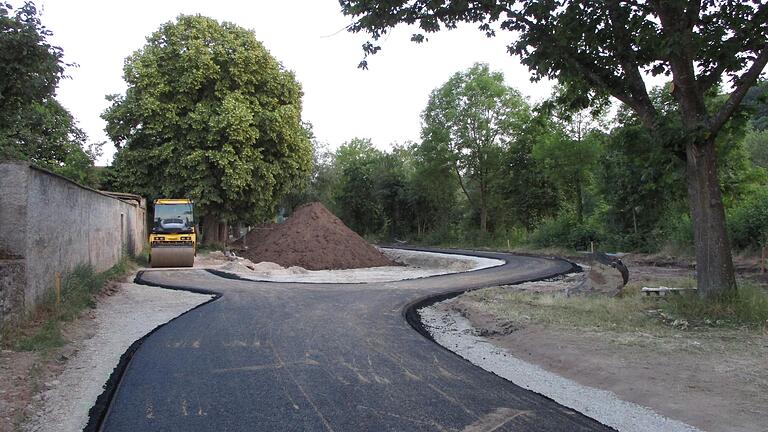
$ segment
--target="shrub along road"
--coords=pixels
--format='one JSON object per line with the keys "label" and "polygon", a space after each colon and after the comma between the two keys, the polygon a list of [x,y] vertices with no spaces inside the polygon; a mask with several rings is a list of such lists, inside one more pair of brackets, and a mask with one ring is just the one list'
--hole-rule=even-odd
{"label": "shrub along road", "polygon": [[165,430],[204,431],[210,430],[353,431],[371,430],[502,431],[578,431],[611,430],[590,418],[478,368],[422,336],[407,323],[402,312],[412,303],[427,296],[547,277],[572,270],[566,261],[488,253],[472,252],[480,256],[505,259],[508,264],[479,271],[407,281],[372,284],[311,284],[263,283],[226,279],[201,270],[147,271],[140,275],[141,283],[172,288],[190,288],[215,291],[222,297],[175,319],[150,335],[141,345],[126,368],[101,425],[106,431]]}

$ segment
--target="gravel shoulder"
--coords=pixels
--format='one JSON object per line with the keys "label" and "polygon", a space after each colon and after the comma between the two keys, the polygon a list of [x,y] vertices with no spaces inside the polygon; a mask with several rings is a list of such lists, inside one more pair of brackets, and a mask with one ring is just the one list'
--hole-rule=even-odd
{"label": "gravel shoulder", "polygon": [[[477,365],[586,414],[621,431],[680,431],[701,430],[731,432],[766,431],[765,420],[768,415],[768,335],[740,329],[683,329],[666,327],[652,328],[614,328],[609,325],[570,325],[546,317],[534,309],[545,303],[532,300],[563,290],[567,284],[566,280],[485,289],[471,292],[421,310],[422,319],[437,342]],[[684,282],[680,274],[648,266],[633,274],[644,284],[661,280]],[[528,293],[533,297],[517,296],[515,305],[509,305],[511,291]],[[550,313],[557,313],[557,305],[552,305]]]}
{"label": "gravel shoulder", "polygon": [[70,355],[64,359],[60,373],[46,382],[41,391],[33,399],[35,414],[30,417],[21,430],[28,431],[81,431],[88,421],[88,412],[102,392],[103,387],[122,355],[132,343],[159,326],[202,303],[210,300],[210,296],[163,289],[130,283],[120,283],[111,295],[100,298],[91,316],[76,325],[87,327],[82,340],[74,340],[70,345]]}
{"label": "gravel shoulder", "polygon": [[503,348],[478,335],[471,322],[458,313],[442,305],[426,307],[419,311],[423,323],[436,342],[471,362],[520,386],[548,397],[563,405],[574,409],[620,431],[650,431],[691,432],[700,430],[689,425],[662,416],[649,409],[633,403],[624,401],[611,392],[582,385],[574,381],[548,371],[534,364],[519,359]]}

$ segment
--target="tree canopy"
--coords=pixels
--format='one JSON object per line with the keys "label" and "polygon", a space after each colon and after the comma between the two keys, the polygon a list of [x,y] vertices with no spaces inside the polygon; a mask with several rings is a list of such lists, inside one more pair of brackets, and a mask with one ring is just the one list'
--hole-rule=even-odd
{"label": "tree canopy", "polygon": [[488,196],[493,176],[497,168],[502,148],[516,137],[530,118],[530,109],[520,93],[505,84],[503,74],[499,72],[492,72],[487,64],[475,64],[467,70],[455,74],[444,84],[432,92],[422,116],[423,123],[422,138],[446,149],[455,174],[467,199],[480,214],[480,231],[486,231],[488,214]]}
{"label": "tree canopy", "polygon": [[54,98],[57,85],[64,76],[65,66],[62,49],[51,45],[46,39],[53,34],[41,23],[35,4],[27,2],[15,11],[8,4],[0,3],[0,158],[27,160],[84,184],[96,186],[97,181],[93,166],[102,144],[88,145],[86,135],[77,125],[71,114]]}
{"label": "tree canopy", "polygon": [[273,215],[278,201],[293,188],[303,185],[311,169],[312,150],[308,131],[301,123],[301,89],[292,72],[286,70],[255,37],[253,32],[227,22],[220,23],[208,17],[182,15],[174,22],[167,22],[147,38],[147,44],[126,59],[124,78],[128,86],[126,94],[108,96],[113,103],[104,113],[108,134],[118,147],[114,165],[119,187],[151,197],[185,196],[194,199],[198,213],[209,220],[256,223]]}
{"label": "tree canopy", "polygon": [[[515,33],[515,39],[508,47],[532,72],[532,79],[555,78],[569,90],[569,100],[581,100],[581,106],[586,107],[610,95],[635,111],[642,124],[661,145],[685,156],[689,209],[693,222],[697,261],[708,264],[696,267],[699,294],[708,297],[734,294],[736,286],[717,171],[715,139],[734,113],[768,62],[768,3],[758,0],[733,1],[727,0],[690,1],[684,0],[597,1],[589,0],[507,0],[472,2],[462,1],[398,0],[383,2],[372,0],[340,0],[342,11],[356,19],[348,28],[351,32],[368,32],[373,40],[362,45],[366,56],[380,51],[378,40],[397,24],[417,25],[421,32],[411,38],[418,43],[425,40],[425,34],[454,28],[460,23],[474,23],[490,37],[501,31]],[[648,93],[643,73],[672,76],[671,95],[682,120],[679,130],[668,130]],[[719,85],[726,77],[733,88],[717,105],[706,105],[705,95]],[[364,59],[360,67],[368,66]]]}

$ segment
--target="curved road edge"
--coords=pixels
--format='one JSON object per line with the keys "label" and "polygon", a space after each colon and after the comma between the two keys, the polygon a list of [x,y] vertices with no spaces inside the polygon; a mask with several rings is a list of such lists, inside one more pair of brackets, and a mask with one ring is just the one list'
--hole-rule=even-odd
{"label": "curved road edge", "polygon": [[[458,356],[459,355],[436,342],[431,334],[425,328],[421,320],[418,310],[427,307],[431,306],[436,303],[451,299],[468,292],[491,287],[491,286],[466,289],[462,289],[424,296],[409,303],[402,309],[402,315],[406,322],[415,330],[426,338],[442,348],[447,350]],[[570,264],[570,269],[554,273],[550,275],[510,283],[505,285],[516,285],[524,283],[541,281],[572,273],[579,273],[583,271],[581,267],[576,263],[566,259],[557,257],[545,257],[529,254],[524,254],[501,252],[506,255],[523,256],[541,258],[560,261]],[[427,252],[433,252],[462,255],[470,255],[474,252],[478,252],[482,253],[484,251],[476,251],[453,249],[402,248],[404,249]],[[503,258],[493,257],[496,259],[502,259],[507,263],[508,261]],[[480,255],[473,255],[480,257]]]}
{"label": "curved road edge", "polygon": [[[166,289],[190,292],[214,296],[211,299],[195,307],[156,327],[141,338],[135,341],[125,352],[104,386],[104,390],[90,410],[88,423],[83,432],[95,432],[100,431],[104,420],[110,412],[113,398],[120,387],[123,376],[134,355],[146,339],[158,330],[190,312],[215,301],[222,297],[221,293],[200,288],[147,282],[143,278],[145,271],[141,270],[135,277],[134,283]],[[470,291],[487,287],[466,288],[442,293],[429,295],[415,300],[404,306],[401,312],[403,319],[415,330],[424,337],[443,349],[450,352],[470,364],[470,362],[436,342],[422,324],[418,313],[418,309],[429,306],[437,302],[449,299]],[[506,260],[498,255],[521,256],[528,256],[560,261],[570,264],[570,269],[540,277],[511,283],[510,285],[543,280],[569,273],[582,271],[578,265],[568,260],[560,258],[515,253],[453,249],[422,248],[408,247],[389,247],[394,248],[427,252],[484,257]],[[210,273],[222,278],[252,281],[224,271],[213,271],[206,269]],[[426,279],[448,275],[437,275],[419,279]],[[492,372],[486,372],[496,375]]]}
{"label": "curved road edge", "polygon": [[133,342],[121,356],[118,363],[115,367],[104,385],[104,390],[98,397],[96,401],[89,411],[88,416],[88,422],[82,432],[97,432],[101,430],[103,422],[110,410],[113,398],[120,386],[123,376],[135,353],[147,338],[161,328],[169,324],[175,320],[197,309],[215,301],[221,298],[221,294],[213,291],[191,287],[164,286],[160,284],[149,283],[143,280],[142,275],[146,272],[143,270],[138,272],[134,280],[135,284],[159,287],[165,289],[190,292],[199,294],[212,295],[211,299],[200,304],[178,315],[165,323],[159,325],[137,340]]}

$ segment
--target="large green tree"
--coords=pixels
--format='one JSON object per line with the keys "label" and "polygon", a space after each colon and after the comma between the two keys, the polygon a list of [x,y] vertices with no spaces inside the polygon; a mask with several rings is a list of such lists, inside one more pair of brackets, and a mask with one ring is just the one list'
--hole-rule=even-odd
{"label": "large green tree", "polygon": [[408,182],[408,196],[409,204],[413,214],[413,222],[416,237],[422,239],[430,232],[440,237],[444,237],[449,229],[453,216],[457,214],[458,203],[457,196],[458,184],[455,178],[454,161],[447,144],[443,142],[434,142],[426,140],[410,146],[410,151],[414,166]]}
{"label": "large green tree", "polygon": [[555,215],[560,207],[560,203],[557,185],[551,177],[546,174],[547,164],[533,155],[536,144],[560,135],[557,129],[548,116],[540,114],[535,116],[525,126],[518,137],[504,151],[500,168],[493,185],[493,193],[498,197],[496,201],[497,212],[507,227],[520,226],[531,231],[546,217]]}
{"label": "large green tree", "polygon": [[53,97],[59,81],[64,75],[63,50],[52,45],[46,39],[53,33],[41,24],[35,5],[27,1],[23,6],[14,11],[8,3],[0,3],[0,78],[0,128],[6,136],[13,134],[22,121],[20,116],[28,107],[45,101]]}
{"label": "large green tree", "polygon": [[203,217],[204,236],[208,242],[224,242],[222,226],[234,221],[258,223],[272,215],[279,200],[293,188],[300,187],[310,173],[312,152],[307,131],[301,124],[301,89],[293,74],[283,68],[250,31],[228,22],[220,23],[206,16],[182,16],[174,22],[165,23],[147,39],[146,45],[126,59],[123,76],[128,86],[126,94],[109,96],[112,104],[102,116],[107,122],[107,132],[118,148],[114,163],[116,177],[123,188],[152,197],[190,197],[196,202],[196,211]]}
{"label": "large green tree", "polygon": [[[726,230],[722,195],[718,181],[715,139],[737,108],[768,62],[768,3],[760,0],[636,0],[516,0],[466,1],[396,0],[384,2],[372,0],[339,0],[343,12],[356,18],[348,29],[353,32],[367,31],[374,39],[363,46],[367,55],[381,49],[375,42],[398,24],[415,24],[425,33],[454,28],[461,22],[475,23],[490,37],[501,31],[510,31],[517,37],[509,46],[509,52],[518,55],[531,70],[534,79],[549,78],[559,80],[573,92],[595,99],[610,95],[632,109],[658,142],[670,151],[681,150],[686,162],[688,202],[693,225],[697,264],[697,282],[699,294],[706,297],[728,296],[735,293],[736,285],[729,241]],[[673,83],[671,91],[682,118],[682,131],[677,134],[665,132],[663,122],[647,91],[644,73],[670,75]],[[731,91],[723,102],[714,107],[705,105],[705,94],[720,84],[724,76],[730,80]],[[417,42],[424,41],[424,35],[420,33],[412,37]]]}
{"label": "large green tree", "polygon": [[338,148],[335,154],[336,169],[339,176],[338,183],[335,188],[334,199],[339,217],[356,232],[362,235],[379,233],[385,223],[384,210],[377,193],[377,169],[385,154],[374,147],[370,139],[364,138],[354,138]]}
{"label": "large green tree", "polygon": [[601,128],[608,107],[606,103],[594,103],[591,109],[585,109],[579,98],[573,99],[566,88],[558,86],[549,100],[542,104],[538,109],[549,118],[551,133],[542,134],[532,150],[535,158],[542,162],[550,178],[558,182],[566,193],[572,197],[577,223],[582,224],[584,209],[584,193],[594,167],[600,154],[602,137]]}
{"label": "large green tree", "polygon": [[73,117],[54,97],[58,83],[64,76],[65,65],[61,48],[53,46],[46,40],[53,33],[41,24],[35,4],[27,2],[15,11],[7,3],[0,3],[0,158],[29,160],[38,165],[90,186],[97,186],[93,163],[100,150],[100,144],[87,146],[87,135],[77,126]]}
{"label": "large green tree", "polygon": [[469,203],[480,214],[480,231],[487,232],[489,198],[493,177],[497,170],[503,146],[513,139],[530,117],[528,105],[518,92],[505,84],[503,73],[490,71],[488,64],[475,64],[467,70],[455,74],[444,84],[432,92],[422,116],[423,123],[422,140],[443,144],[449,149],[455,175]]}

